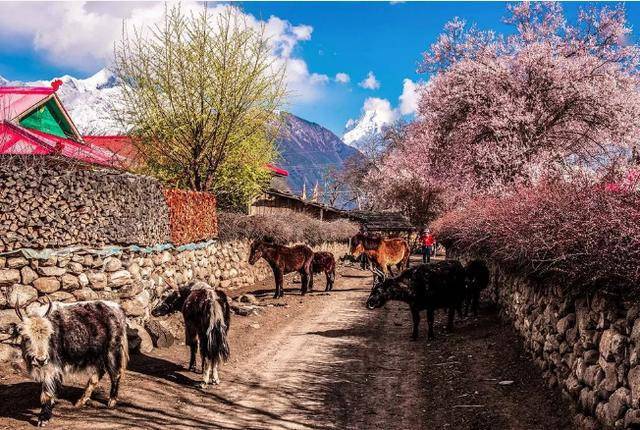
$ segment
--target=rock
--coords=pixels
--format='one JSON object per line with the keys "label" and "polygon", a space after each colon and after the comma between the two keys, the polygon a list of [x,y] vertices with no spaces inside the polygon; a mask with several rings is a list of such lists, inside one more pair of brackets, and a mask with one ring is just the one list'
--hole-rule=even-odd
{"label": "rock", "polygon": [[588,415],[592,415],[595,413],[595,409],[597,404],[597,398],[596,391],[592,390],[585,386],[580,393],[579,398],[579,405],[584,412]]}
{"label": "rock", "polygon": [[564,385],[567,392],[574,398],[576,398],[579,394],[582,387],[578,380],[574,375],[570,374],[568,378],[565,381]]}
{"label": "rock", "polygon": [[54,266],[40,266],[37,270],[38,274],[45,277],[52,277],[61,276],[67,272],[66,268],[62,268]]}
{"label": "rock", "polygon": [[261,328],[260,324],[256,323],[253,323],[249,324],[250,327],[254,329],[259,329]]}
{"label": "rock", "polygon": [[144,291],[132,299],[124,300],[121,305],[127,316],[136,317],[145,315],[148,308],[150,299],[148,291]]}
{"label": "rock", "polygon": [[45,294],[55,292],[61,288],[61,283],[57,278],[53,277],[40,277],[33,282],[33,287],[37,290]]}
{"label": "rock", "polygon": [[89,285],[89,280],[86,274],[84,273],[80,273],[78,276],[78,281],[81,288],[83,288]]}
{"label": "rock", "polygon": [[29,266],[25,266],[20,270],[21,276],[22,284],[27,285],[32,284],[32,282],[38,278],[38,276],[36,272],[30,267]]}
{"label": "rock", "polygon": [[127,268],[128,272],[135,278],[139,278],[141,275],[141,270],[140,266],[136,263],[131,263]]}
{"label": "rock", "polygon": [[134,297],[143,291],[143,287],[142,282],[138,281],[127,285],[118,290],[118,294],[120,298],[125,299]]}
{"label": "rock", "polygon": [[0,362],[15,362],[21,360],[21,352],[19,347],[4,343],[0,343]]}
{"label": "rock", "polygon": [[65,290],[71,290],[80,288],[80,283],[78,277],[75,276],[67,273],[61,277],[61,281],[62,287]]}
{"label": "rock", "polygon": [[591,365],[586,368],[583,378],[586,385],[588,385],[593,388],[597,388],[600,383],[604,378],[604,373],[602,369],[601,369],[599,365]]}
{"label": "rock", "polygon": [[259,300],[252,294],[247,294],[242,294],[238,299],[239,302],[252,304],[255,305],[259,303]]}
{"label": "rock", "polygon": [[15,269],[2,269],[0,272],[0,287],[5,287],[20,283],[21,279],[21,275],[19,270]]}
{"label": "rock", "polygon": [[105,273],[98,272],[94,273],[90,273],[86,274],[90,287],[95,290],[103,290],[107,285],[107,276]]}
{"label": "rock", "polygon": [[624,422],[624,427],[627,428],[638,428],[636,427],[640,425],[640,410],[638,409],[628,409],[625,415]]}
{"label": "rock", "polygon": [[131,275],[128,271],[124,270],[120,270],[109,274],[107,286],[111,288],[120,288],[124,286],[132,283],[132,279]]}
{"label": "rock", "polygon": [[604,377],[598,386],[599,389],[604,390],[610,393],[615,391],[619,385],[618,375],[617,368],[616,364],[612,362],[605,362],[601,356],[599,361],[599,365],[602,369],[604,373]]}
{"label": "rock", "polygon": [[609,426],[613,426],[617,420],[623,417],[627,409],[631,404],[631,394],[629,389],[622,387],[620,387],[611,395],[605,409],[606,414],[605,415],[607,419],[603,421]]}
{"label": "rock", "polygon": [[107,272],[115,272],[121,269],[122,267],[122,263],[120,259],[113,257],[109,257],[104,260],[104,270]]}
{"label": "rock", "polygon": [[563,318],[559,320],[556,326],[558,334],[564,336],[568,329],[572,328],[575,324],[575,314],[572,313],[567,315]]}
{"label": "rock", "polygon": [[74,295],[66,291],[57,291],[55,292],[48,295],[48,296],[51,301],[68,302],[72,302],[76,301],[76,299]]}
{"label": "rock", "polygon": [[130,352],[135,353],[143,353],[145,354],[151,352],[153,349],[153,343],[151,337],[143,327],[135,322],[129,321],[128,323],[127,334],[129,345]]}
{"label": "rock", "polygon": [[638,318],[634,322],[630,337],[633,342],[637,344],[640,344],[640,318]]}
{"label": "rock", "polygon": [[2,327],[6,327],[12,324],[16,324],[20,321],[14,309],[7,309],[3,310],[0,310],[0,332],[2,331]]}
{"label": "rock", "polygon": [[637,409],[640,408],[640,366],[633,367],[628,373],[628,383],[631,393],[632,406]]}
{"label": "rock", "polygon": [[73,261],[69,263],[67,267],[69,272],[70,272],[77,275],[81,274],[84,270],[84,268],[82,264],[78,262],[73,262]]}
{"label": "rock", "polygon": [[172,334],[160,321],[151,319],[145,323],[145,328],[151,337],[154,346],[159,348],[163,348],[172,346],[175,340]]}
{"label": "rock", "polygon": [[603,332],[600,341],[599,350],[602,357],[608,361],[615,361],[619,362],[623,358],[626,342],[626,338],[613,329],[608,329]]}
{"label": "rock", "polygon": [[87,287],[72,291],[72,295],[77,299],[75,300],[81,301],[96,300],[98,297],[97,293],[90,288]]}
{"label": "rock", "polygon": [[37,290],[30,286],[15,284],[9,288],[7,298],[7,302],[10,307],[15,307],[17,302],[22,306],[33,299],[37,298],[38,294]]}
{"label": "rock", "polygon": [[598,363],[599,358],[600,354],[598,350],[592,349],[594,350],[588,350],[583,353],[583,359],[585,364],[590,365]]}
{"label": "rock", "polygon": [[22,257],[11,257],[13,258],[8,258],[6,262],[6,267],[14,269],[17,268],[21,268],[25,266],[28,266],[29,262],[26,258]]}

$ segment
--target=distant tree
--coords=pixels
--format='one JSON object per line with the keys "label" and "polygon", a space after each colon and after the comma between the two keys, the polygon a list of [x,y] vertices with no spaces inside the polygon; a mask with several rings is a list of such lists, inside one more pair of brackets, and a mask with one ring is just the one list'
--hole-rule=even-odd
{"label": "distant tree", "polygon": [[544,2],[534,3],[523,2],[510,6],[506,23],[514,26],[515,32],[506,36],[467,27],[464,21],[456,19],[446,25],[444,32],[424,55],[420,70],[432,74],[431,80],[422,90],[416,121],[408,126],[405,140],[384,163],[383,172],[428,184],[446,182],[451,189],[466,190],[471,193],[506,190],[517,184],[532,184],[547,176],[586,174],[594,178],[603,177],[629,156],[640,132],[640,101],[639,82],[640,50],[628,38],[630,32],[622,6],[582,9],[574,25],[567,23],[559,3]]}
{"label": "distant tree", "polygon": [[270,174],[264,165],[277,157],[273,142],[278,124],[278,111],[282,107],[285,95],[283,76],[284,70],[274,55],[264,27],[247,22],[238,7],[228,6],[211,11],[205,4],[199,12],[188,16],[177,6],[166,10],[164,24],[144,29],[136,29],[132,35],[124,31],[122,41],[116,46],[114,73],[124,83],[118,112],[120,119],[130,132],[148,170],[161,178],[178,186],[200,191],[217,192],[224,200],[234,204],[247,199],[268,181]]}

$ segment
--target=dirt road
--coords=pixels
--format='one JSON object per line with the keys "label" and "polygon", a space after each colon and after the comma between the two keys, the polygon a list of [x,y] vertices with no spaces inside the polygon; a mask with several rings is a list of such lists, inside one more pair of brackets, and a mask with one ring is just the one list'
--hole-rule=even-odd
{"label": "dirt road", "polygon": [[[410,317],[405,305],[394,303],[375,311],[365,310],[363,303],[370,289],[371,276],[354,268],[342,269],[334,291],[329,295],[317,292],[302,298],[297,293],[298,286],[289,283],[285,299],[272,300],[270,291],[255,291],[266,306],[259,316],[234,317],[231,328],[232,359],[220,372],[222,385],[202,391],[194,386],[201,376],[184,371],[188,355],[184,344],[156,350],[148,356],[134,356],[121,391],[121,402],[116,410],[105,408],[106,378],[94,394],[94,400],[82,410],[74,409],[72,403],[81,393],[82,378],[69,379],[55,410],[51,428],[82,429],[131,428],[170,429],[202,428],[231,429],[568,429],[569,415],[558,394],[543,386],[538,370],[525,358],[510,327],[501,324],[488,310],[480,318],[461,321],[452,335],[443,334],[441,319],[436,326],[437,340],[428,344],[424,338],[425,328],[421,326],[421,338],[415,342],[410,341]],[[14,369],[0,369],[0,429],[30,428],[34,425],[40,388]],[[316,290],[325,284],[316,277]],[[512,385],[498,385],[505,380],[513,381]]]}

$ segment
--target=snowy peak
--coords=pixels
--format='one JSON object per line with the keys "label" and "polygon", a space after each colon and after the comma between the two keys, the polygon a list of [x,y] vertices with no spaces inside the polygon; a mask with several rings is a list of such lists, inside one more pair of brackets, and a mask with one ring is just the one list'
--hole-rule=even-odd
{"label": "snowy peak", "polygon": [[123,134],[123,129],[115,118],[114,111],[114,104],[119,98],[120,90],[117,85],[117,80],[114,74],[108,69],[104,68],[88,78],[80,79],[67,75],[53,78],[49,80],[42,80],[27,82],[9,81],[0,77],[0,85],[29,86],[50,86],[52,81],[58,79],[64,84],[58,89],[57,93],[74,122],[82,134]]}
{"label": "snowy peak", "polygon": [[370,98],[365,101],[360,118],[356,120],[351,119],[347,122],[345,134],[343,136],[343,141],[347,144],[356,148],[361,149],[371,140],[380,138],[385,128],[391,125],[398,120],[400,116],[397,110],[392,108],[390,103],[387,99]]}

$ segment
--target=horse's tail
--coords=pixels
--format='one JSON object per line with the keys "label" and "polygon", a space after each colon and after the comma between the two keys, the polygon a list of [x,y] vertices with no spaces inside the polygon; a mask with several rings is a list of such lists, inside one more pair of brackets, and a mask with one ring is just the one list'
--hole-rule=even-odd
{"label": "horse's tail", "polygon": [[207,354],[209,358],[219,361],[228,361],[230,353],[227,334],[229,321],[227,317],[228,310],[223,309],[229,307],[227,299],[224,293],[211,290],[208,292],[209,306],[209,322],[206,334],[207,340]]}

